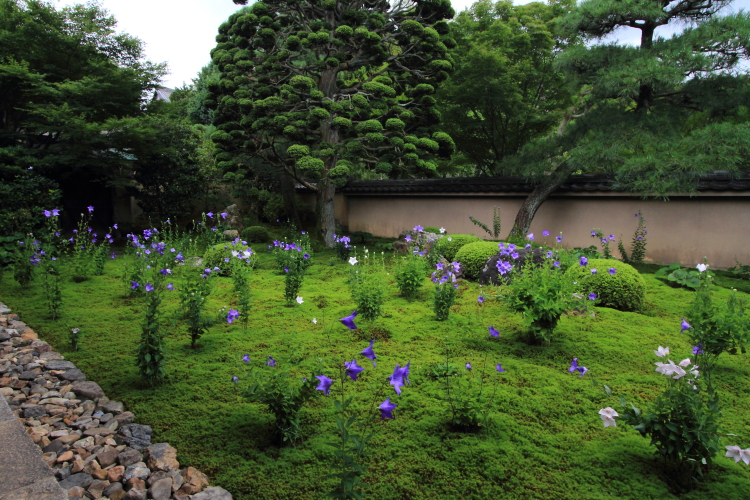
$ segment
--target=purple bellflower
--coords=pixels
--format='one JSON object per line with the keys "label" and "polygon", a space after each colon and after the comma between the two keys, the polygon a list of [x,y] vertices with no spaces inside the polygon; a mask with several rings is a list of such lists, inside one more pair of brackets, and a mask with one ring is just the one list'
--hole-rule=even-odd
{"label": "purple bellflower", "polygon": [[489,326],[488,329],[491,336],[496,338],[499,337],[500,333],[498,330],[496,330],[493,326]]}
{"label": "purple bellflower", "polygon": [[249,362],[251,359],[249,355],[250,354],[245,354],[242,358],[243,361],[247,364],[249,364]]}
{"label": "purple bellflower", "polygon": [[145,287],[145,290],[148,292],[150,292],[154,290],[153,284],[147,283]]}
{"label": "purple bellflower", "polygon": [[374,352],[373,349],[374,339],[370,341],[370,345],[362,351],[361,352],[360,354],[367,358],[368,358],[373,361],[373,366],[375,366],[375,360],[377,357]]}
{"label": "purple bellflower", "polygon": [[357,375],[365,369],[356,364],[356,359],[351,362],[345,362],[344,364],[346,368],[345,373],[348,376],[354,381],[358,380],[357,379]]}
{"label": "purple bellflower", "polygon": [[578,358],[574,358],[568,371],[572,373],[576,371],[580,373],[579,377],[583,377],[588,370],[586,367],[580,366],[578,364]]}
{"label": "purple bellflower", "polygon": [[616,274],[617,272],[618,271],[614,268],[609,268],[609,274],[612,276]]}
{"label": "purple bellflower", "polygon": [[691,328],[691,325],[687,322],[685,318],[683,316],[681,324],[681,333]]}
{"label": "purple bellflower", "polygon": [[497,364],[496,367],[496,371],[501,372],[505,372],[505,370],[503,369],[501,364]]}
{"label": "purple bellflower", "polygon": [[315,390],[322,390],[326,395],[330,393],[330,388],[333,383],[333,380],[329,378],[324,375],[316,376],[319,381],[319,383]]}
{"label": "purple bellflower", "polygon": [[276,360],[269,355],[269,358],[266,362],[266,366],[274,367],[276,363]]}
{"label": "purple bellflower", "polygon": [[352,314],[339,320],[345,326],[351,330],[357,329],[357,327],[354,322],[354,319],[357,315],[358,314],[356,310],[351,313]]}
{"label": "purple bellflower", "polygon": [[227,316],[227,320],[228,324],[232,324],[232,322],[236,319],[238,319],[240,315],[239,311],[232,309],[230,309],[228,314]]}
{"label": "purple bellflower", "polygon": [[390,419],[394,419],[392,412],[398,405],[390,402],[390,397],[378,406],[381,412],[381,420]]}

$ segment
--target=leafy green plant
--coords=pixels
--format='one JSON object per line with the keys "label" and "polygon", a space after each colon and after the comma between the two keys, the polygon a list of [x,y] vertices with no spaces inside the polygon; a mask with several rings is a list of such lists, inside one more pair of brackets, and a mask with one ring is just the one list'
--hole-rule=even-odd
{"label": "leafy green plant", "polygon": [[251,309],[252,297],[250,289],[250,278],[251,268],[248,262],[242,260],[241,256],[232,260],[231,264],[233,268],[231,275],[238,305],[237,305],[240,316],[240,321],[245,331],[247,331]]}
{"label": "leafy green plant", "polygon": [[250,266],[253,268],[256,258],[252,251],[247,245],[243,245],[237,238],[234,241],[221,243],[210,247],[206,250],[203,256],[203,262],[202,267],[209,268],[213,270],[218,267],[219,269],[218,273],[223,276],[230,276],[232,272],[233,267],[229,264],[232,258],[237,256],[240,252],[244,253],[250,250],[251,254],[247,259],[251,261]]}
{"label": "leafy green plant", "polygon": [[496,206],[493,210],[493,227],[491,231],[488,226],[474,218],[473,216],[468,216],[472,223],[486,231],[489,235],[495,239],[499,238],[501,230],[501,223],[500,208]]}
{"label": "leafy green plant", "polygon": [[[698,289],[701,285],[701,271],[693,270],[683,269],[680,263],[676,262],[666,267],[661,268],[654,273],[655,276],[665,278],[678,285],[693,289]],[[712,277],[714,276],[714,273],[706,269],[706,273]]]}
{"label": "leafy green plant", "polygon": [[743,265],[735,258],[735,266],[728,268],[728,271],[732,272],[737,278],[742,279],[750,279],[750,265]]}
{"label": "leafy green plant", "polygon": [[212,292],[215,273],[207,268],[201,273],[193,271],[187,275],[180,289],[180,307],[177,313],[179,319],[185,321],[191,340],[191,348],[195,348],[198,340],[216,321],[216,316],[208,314],[206,310],[208,298]]}
{"label": "leafy green plant", "polygon": [[[600,411],[605,427],[615,426],[614,420],[615,416],[651,440],[651,444],[657,448],[656,455],[664,460],[671,469],[668,476],[674,490],[685,491],[693,488],[697,480],[702,476],[704,467],[709,466],[720,448],[720,439],[722,432],[719,426],[720,410],[719,397],[712,384],[707,370],[698,371],[699,365],[704,365],[699,353],[692,362],[688,357],[677,365],[673,361],[656,363],[658,372],[666,376],[666,388],[648,411],[644,412],[632,404],[628,405],[624,397],[619,397],[623,415],[618,415],[610,407]],[[670,350],[662,348],[654,353],[661,357],[667,355]]]}
{"label": "leafy green plant", "polygon": [[[600,229],[593,229],[591,233],[591,237],[597,238],[601,243],[602,250],[601,255],[586,255],[587,257],[592,258],[598,258],[611,259],[613,258],[609,247],[609,243],[615,241],[614,235],[605,236]],[[590,252],[593,254],[597,247],[593,245],[587,248],[592,251]]]}
{"label": "leafy green plant", "polygon": [[717,304],[713,296],[712,285],[714,276],[708,272],[707,266],[698,276],[699,284],[695,297],[686,314],[687,321],[683,320],[682,331],[687,333],[696,349],[704,352],[704,363],[708,368],[713,367],[719,355],[726,351],[731,354],[746,353],[750,341],[750,319],[746,313],[747,301],[734,290],[725,304]]}
{"label": "leafy green plant", "polygon": [[516,274],[507,292],[508,304],[511,309],[522,314],[532,342],[549,344],[553,340],[555,330],[561,316],[567,311],[575,308],[581,300],[574,295],[579,290],[573,279],[561,270],[559,261],[553,261],[553,256],[551,251],[542,266],[535,266],[532,259],[526,259],[520,272]]}
{"label": "leafy green plant", "polygon": [[315,388],[317,381],[313,373],[304,378],[299,377],[290,365],[276,366],[277,362],[271,356],[263,365],[252,363],[249,355],[245,355],[242,360],[251,367],[243,378],[248,382],[247,388],[243,390],[243,395],[248,401],[265,405],[274,417],[275,421],[275,440],[278,445],[289,444],[294,445],[301,439],[302,434],[299,416],[299,412],[303,405],[317,395]]}
{"label": "leafy green plant", "polygon": [[401,260],[400,264],[395,273],[395,280],[398,288],[402,296],[409,298],[413,298],[417,296],[424,283],[426,269],[425,264],[425,258],[416,253],[410,253]]}
{"label": "leafy green plant", "polygon": [[363,319],[368,320],[373,320],[380,317],[385,296],[385,279],[383,270],[374,266],[358,265],[352,265],[349,283],[352,299],[356,305],[356,309]]}
{"label": "leafy green plant", "polygon": [[73,328],[69,330],[68,338],[70,343],[73,350],[78,351],[83,334],[80,328]]}
{"label": "leafy green plant", "polygon": [[640,209],[635,216],[640,220],[633,236],[630,257],[624,247],[621,237],[618,243],[618,249],[620,252],[624,262],[630,264],[639,264],[643,263],[645,257],[646,241],[647,231],[645,227],[645,219],[642,215]]}
{"label": "leafy green plant", "polygon": [[[440,363],[436,369],[440,371],[436,373],[433,365],[433,372],[438,379],[443,379],[445,384],[445,398],[448,403],[448,412],[450,416],[450,424],[453,429],[463,431],[477,431],[482,423],[487,427],[489,413],[495,398],[497,387],[496,383],[491,395],[483,391],[490,375],[486,373],[487,365],[487,354],[485,354],[481,367],[478,371],[471,363],[466,363],[463,369],[456,370],[455,366],[450,361],[450,346],[446,344],[446,356],[445,363]],[[497,364],[495,368],[498,373],[504,372],[501,365]]]}
{"label": "leafy green plant", "polygon": [[25,239],[17,241],[13,258],[13,275],[15,280],[22,286],[27,286],[34,278],[34,270],[40,261],[38,251],[38,244],[32,234],[28,234]]}
{"label": "leafy green plant", "polygon": [[456,274],[460,269],[460,263],[454,262],[447,265],[440,263],[436,264],[436,270],[431,274],[431,279],[435,285],[434,300],[433,307],[438,321],[445,321],[449,316],[451,308],[455,302],[457,295],[458,284],[456,278]]}

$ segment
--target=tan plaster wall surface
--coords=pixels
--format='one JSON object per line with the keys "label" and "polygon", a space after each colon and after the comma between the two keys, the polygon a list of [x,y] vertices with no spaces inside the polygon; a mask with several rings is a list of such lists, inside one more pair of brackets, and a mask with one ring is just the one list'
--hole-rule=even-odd
{"label": "tan plaster wall surface", "polygon": [[[647,238],[646,261],[661,264],[680,262],[685,265],[695,265],[707,257],[710,265],[716,268],[726,268],[735,265],[735,256],[741,263],[750,264],[750,197],[722,196],[674,197],[667,202],[641,199],[636,197],[612,196],[558,196],[544,202],[535,216],[531,229],[538,242],[542,240],[541,232],[548,229],[551,235],[547,242],[553,242],[552,237],[562,232],[564,248],[585,247],[598,242],[589,235],[593,228],[600,228],[606,235],[613,234],[619,240],[624,238],[625,248],[629,251],[638,220],[634,215],[640,209],[646,219]],[[490,238],[488,234],[468,220],[470,215],[492,227],[493,206],[500,206],[502,223],[502,237],[506,237],[524,197],[518,196],[451,195],[447,196],[416,196],[347,196],[347,218],[341,221],[347,223],[350,231],[366,231],[378,236],[395,238],[405,229],[409,229],[416,225],[444,227],[451,233],[473,234],[483,238]],[[620,256],[614,243],[611,247],[615,256]]]}

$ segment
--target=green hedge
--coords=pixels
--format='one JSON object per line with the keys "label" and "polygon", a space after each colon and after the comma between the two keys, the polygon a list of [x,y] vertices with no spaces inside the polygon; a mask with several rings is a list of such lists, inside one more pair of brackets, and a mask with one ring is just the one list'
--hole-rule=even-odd
{"label": "green hedge", "polygon": [[469,279],[476,280],[480,271],[489,258],[500,252],[497,242],[485,241],[477,241],[465,245],[460,248],[456,254],[455,259],[461,264],[461,268],[465,277]]}
{"label": "green hedge", "polygon": [[241,235],[242,240],[252,243],[265,243],[270,240],[270,236],[268,232],[265,227],[261,226],[252,226],[246,228],[242,230]]}
{"label": "green hedge", "polygon": [[449,261],[454,261],[456,254],[461,247],[471,242],[482,241],[477,237],[472,235],[455,234],[451,235],[447,235],[437,241],[435,249],[439,254],[444,256]]}
{"label": "green hedge", "polygon": [[[613,259],[590,259],[587,266],[574,265],[569,268],[567,272],[571,277],[583,286],[583,291],[587,294],[593,292],[597,294],[597,306],[609,307],[623,311],[638,311],[643,308],[645,299],[645,281],[635,268],[627,264]],[[614,267],[616,274],[610,276],[609,269]],[[591,273],[591,269],[597,269],[596,275]]]}

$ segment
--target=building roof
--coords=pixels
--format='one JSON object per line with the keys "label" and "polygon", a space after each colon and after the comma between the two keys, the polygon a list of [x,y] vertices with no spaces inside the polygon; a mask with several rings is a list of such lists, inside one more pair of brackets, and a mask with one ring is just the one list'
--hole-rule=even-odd
{"label": "building roof", "polygon": [[155,90],[154,95],[152,100],[162,100],[170,103],[170,96],[174,89],[164,87],[160,87]]}
{"label": "building roof", "polygon": [[[348,195],[367,194],[394,194],[465,193],[529,193],[534,189],[534,185],[528,182],[522,177],[477,177],[469,178],[459,178],[350,181],[336,190]],[[586,175],[573,175],[554,193],[599,192],[623,192],[617,187],[613,174],[588,174]],[[713,191],[750,191],[750,171],[743,172],[738,176],[731,176],[725,171],[717,171],[702,177],[698,182],[697,187],[698,192]]]}

